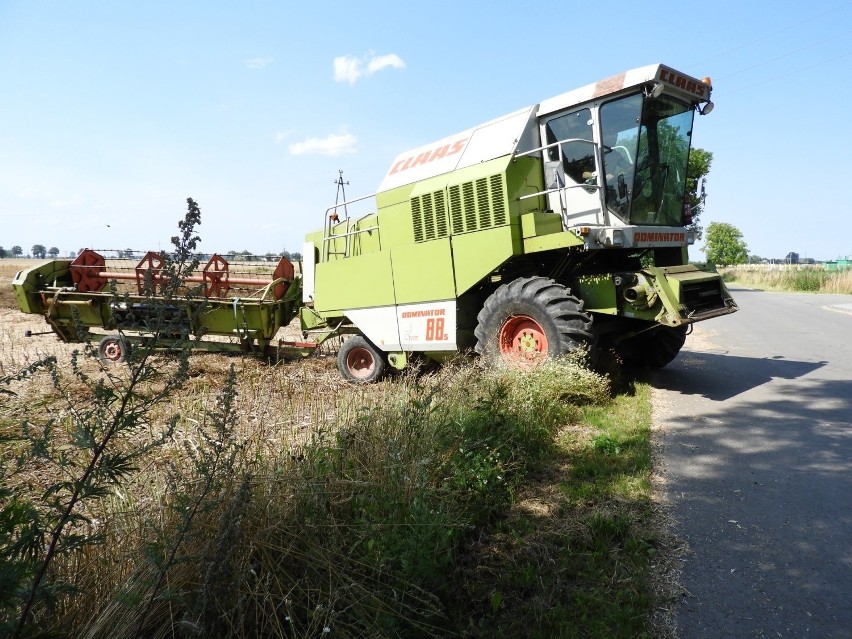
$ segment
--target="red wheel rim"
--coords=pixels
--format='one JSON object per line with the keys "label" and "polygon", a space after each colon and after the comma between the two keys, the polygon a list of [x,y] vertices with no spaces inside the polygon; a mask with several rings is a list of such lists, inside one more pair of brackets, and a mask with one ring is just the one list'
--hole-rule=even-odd
{"label": "red wheel rim", "polygon": [[102,349],[102,354],[105,359],[113,362],[117,362],[121,360],[123,356],[123,349],[120,343],[116,340],[112,340],[104,343]]}
{"label": "red wheel rim", "polygon": [[374,356],[368,349],[361,347],[355,347],[347,354],[346,361],[346,366],[351,375],[356,378],[367,378],[374,371],[376,364]]}
{"label": "red wheel rim", "polygon": [[543,329],[539,323],[528,316],[518,315],[509,318],[502,326],[499,337],[500,352],[504,360],[516,365],[529,365],[539,363],[547,357],[549,348],[547,337]]}

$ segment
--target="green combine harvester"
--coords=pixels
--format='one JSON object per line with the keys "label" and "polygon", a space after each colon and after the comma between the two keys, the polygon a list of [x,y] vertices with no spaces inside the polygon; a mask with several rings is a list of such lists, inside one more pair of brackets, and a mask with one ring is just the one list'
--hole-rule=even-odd
{"label": "green combine harvester", "polygon": [[[471,349],[493,363],[525,366],[578,349],[614,348],[628,363],[661,367],[678,355],[691,324],[738,310],[717,272],[688,263],[687,246],[692,243],[687,174],[694,114],[712,110],[710,79],[697,80],[661,64],[635,69],[555,97],[397,156],[375,195],[337,203],[326,211],[324,227],[306,237],[300,274],[283,258],[271,275],[234,275],[226,259],[215,254],[194,279],[203,289],[207,305],[201,314],[186,313],[189,333],[232,337],[228,341],[198,340],[198,348],[267,352],[285,349],[307,352],[332,336],[346,335],[338,356],[339,370],[350,381],[368,382],[380,379],[389,368],[404,369],[414,354],[438,361]],[[160,278],[162,257],[150,252],[131,272],[110,270],[103,256],[86,250],[73,261],[57,260],[19,273],[13,282],[22,311],[41,314],[64,341],[92,339],[81,326],[122,331],[102,339],[101,354],[105,359],[123,359],[133,334],[144,340],[146,297],[141,294],[143,280]],[[305,342],[275,342],[277,331],[298,315]],[[120,304],[107,290],[111,281],[135,280],[139,291]],[[255,288],[253,294],[234,296],[236,286]]]}

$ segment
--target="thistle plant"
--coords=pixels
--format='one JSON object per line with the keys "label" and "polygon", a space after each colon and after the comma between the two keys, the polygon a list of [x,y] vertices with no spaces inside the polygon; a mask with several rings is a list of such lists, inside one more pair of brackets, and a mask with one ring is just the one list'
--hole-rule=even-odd
{"label": "thistle plant", "polygon": [[[14,462],[3,460],[0,471],[3,481],[0,496],[0,633],[16,639],[41,633],[50,628],[49,614],[63,596],[73,592],[73,585],[51,567],[101,540],[97,518],[102,502],[137,471],[142,457],[171,439],[178,417],[165,424],[151,423],[152,409],[167,400],[188,381],[189,333],[184,327],[195,325],[173,310],[179,304],[191,315],[203,311],[203,296],[185,286],[186,277],[198,266],[193,257],[199,239],[194,230],[200,222],[200,208],[191,198],[187,200],[187,214],[179,224],[180,234],[172,238],[173,254],[162,254],[164,267],[159,278],[149,272],[144,285],[146,315],[144,326],[149,337],[131,351],[122,365],[105,364],[97,358],[97,349],[89,342],[71,355],[69,371],[61,368],[56,358],[46,358],[15,375],[0,380],[2,387],[24,377],[46,373],[51,383],[56,410],[49,411],[54,416],[37,422],[28,415],[22,419],[18,433],[6,436],[8,447],[18,452]],[[155,359],[161,335],[169,335],[173,363],[165,374]],[[113,306],[130,306],[112,285]],[[42,485],[29,487],[23,476],[43,481]],[[78,335],[87,331],[75,316]],[[138,321],[130,312],[125,321]]]}

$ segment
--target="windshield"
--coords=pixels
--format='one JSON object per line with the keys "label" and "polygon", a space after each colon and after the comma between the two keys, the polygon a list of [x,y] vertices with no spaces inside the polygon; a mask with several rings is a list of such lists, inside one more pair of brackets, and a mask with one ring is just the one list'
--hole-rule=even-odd
{"label": "windshield", "polygon": [[606,184],[605,198],[608,209],[630,224],[680,226],[683,222],[683,209],[691,131],[694,112],[690,105],[668,96],[647,99],[641,94],[635,94],[604,104],[601,108],[602,149]]}

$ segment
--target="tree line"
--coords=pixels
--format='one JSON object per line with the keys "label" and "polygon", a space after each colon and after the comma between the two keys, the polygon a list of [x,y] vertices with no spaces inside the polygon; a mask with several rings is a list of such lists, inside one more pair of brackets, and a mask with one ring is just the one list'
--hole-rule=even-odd
{"label": "tree line", "polygon": [[[35,258],[45,259],[47,257],[55,258],[59,255],[60,251],[57,247],[46,248],[44,245],[36,244],[31,249],[30,255]],[[2,246],[0,246],[0,258],[15,257],[19,257],[23,256],[24,252],[21,246],[16,245],[7,250]]]}
{"label": "tree line", "polygon": [[[231,259],[249,261],[275,261],[275,259],[283,256],[293,261],[301,261],[302,257],[301,253],[285,251],[275,254],[268,252],[264,254],[254,253],[247,250],[241,251],[229,251],[224,255]],[[37,244],[32,246],[28,256],[39,259],[45,259],[49,257],[53,259],[58,257],[61,249],[54,247],[47,248],[43,245]],[[18,258],[24,256],[24,251],[20,245],[14,245],[9,250],[0,245],[0,258]],[[133,259],[142,255],[140,251],[129,249],[115,251],[117,258]],[[70,251],[69,258],[75,258],[78,252]]]}

